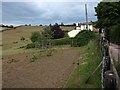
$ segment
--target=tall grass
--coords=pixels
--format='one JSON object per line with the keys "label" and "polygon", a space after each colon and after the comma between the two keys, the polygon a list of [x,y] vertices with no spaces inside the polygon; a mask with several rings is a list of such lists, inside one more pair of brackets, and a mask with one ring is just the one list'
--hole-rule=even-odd
{"label": "tall grass", "polygon": [[100,88],[101,86],[101,68],[98,69],[95,73],[90,79],[87,84],[85,82],[89,76],[97,67],[101,61],[102,59],[102,55],[99,47],[97,43],[96,44],[96,40],[91,40],[88,44],[88,45],[81,47],[80,48],[81,54],[79,60],[77,61],[75,67],[76,65],[76,69],[75,70],[70,77],[66,86],[68,88]]}

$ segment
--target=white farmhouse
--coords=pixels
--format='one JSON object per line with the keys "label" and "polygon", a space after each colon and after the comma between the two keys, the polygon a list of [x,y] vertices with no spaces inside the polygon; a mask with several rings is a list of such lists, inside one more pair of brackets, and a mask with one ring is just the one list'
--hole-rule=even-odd
{"label": "white farmhouse", "polygon": [[88,26],[88,30],[94,31],[93,30],[93,24],[90,22],[86,23],[80,23],[79,25],[81,30],[87,30],[87,26]]}
{"label": "white farmhouse", "polygon": [[88,26],[88,30],[94,31],[98,31],[99,30],[94,27],[93,26],[92,22],[87,22],[89,23],[76,23],[76,28],[73,30],[69,32],[68,33],[68,34],[70,38],[74,38],[79,32],[83,30],[87,30],[87,26]]}

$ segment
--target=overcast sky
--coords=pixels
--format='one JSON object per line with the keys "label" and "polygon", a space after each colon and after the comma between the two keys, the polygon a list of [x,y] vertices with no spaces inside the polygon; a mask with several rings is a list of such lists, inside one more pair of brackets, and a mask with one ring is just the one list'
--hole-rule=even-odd
{"label": "overcast sky", "polygon": [[[69,24],[79,22],[85,22],[85,3],[83,2],[2,2],[2,12],[0,10],[0,13],[2,13],[2,23],[1,21],[0,23],[7,24],[13,24],[17,25],[22,24],[27,24],[38,25],[42,24],[47,25],[56,23],[60,23],[62,22],[66,24]],[[99,2],[89,2],[87,3],[88,11],[88,20],[91,21],[95,21],[98,19],[95,16],[95,11],[94,7],[96,7],[98,3]]]}

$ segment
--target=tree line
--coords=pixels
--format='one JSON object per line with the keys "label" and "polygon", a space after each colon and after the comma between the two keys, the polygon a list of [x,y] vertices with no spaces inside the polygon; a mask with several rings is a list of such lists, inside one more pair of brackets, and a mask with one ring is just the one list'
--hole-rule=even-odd
{"label": "tree line", "polygon": [[103,28],[105,32],[105,37],[108,41],[113,43],[118,44],[120,45],[120,38],[119,40],[120,32],[120,1],[118,2],[100,2],[97,7],[95,7],[96,14],[98,21],[96,23],[96,27],[101,28]]}

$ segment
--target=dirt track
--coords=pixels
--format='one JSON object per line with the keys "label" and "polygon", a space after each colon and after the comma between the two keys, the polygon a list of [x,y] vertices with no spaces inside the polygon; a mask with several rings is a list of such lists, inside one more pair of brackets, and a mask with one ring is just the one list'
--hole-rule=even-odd
{"label": "dirt track", "polygon": [[80,54],[80,50],[77,48],[68,48],[70,49],[65,49],[55,50],[52,56],[46,57],[41,58],[34,62],[30,63],[30,58],[25,56],[28,54],[23,53],[16,55],[8,56],[4,57],[3,62],[3,88],[58,88],[63,87],[63,86],[68,78],[69,75],[72,70],[73,70],[74,66],[73,62],[74,62],[79,59]]}

